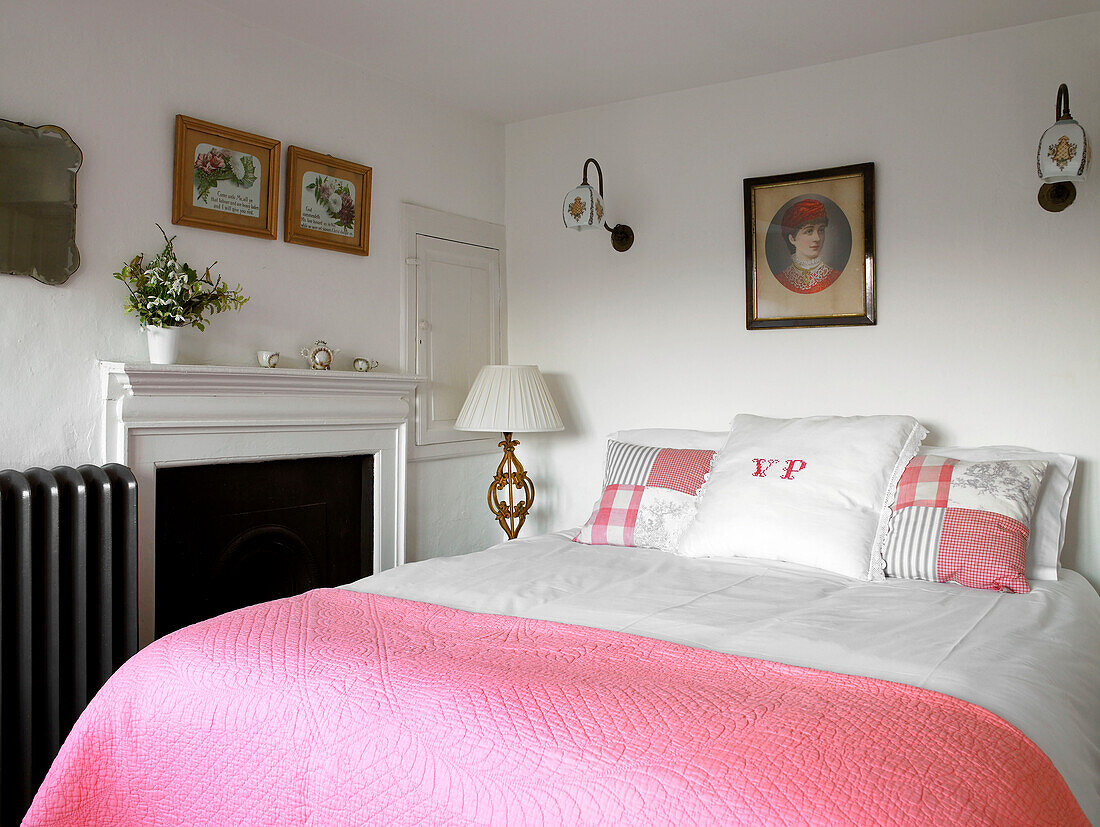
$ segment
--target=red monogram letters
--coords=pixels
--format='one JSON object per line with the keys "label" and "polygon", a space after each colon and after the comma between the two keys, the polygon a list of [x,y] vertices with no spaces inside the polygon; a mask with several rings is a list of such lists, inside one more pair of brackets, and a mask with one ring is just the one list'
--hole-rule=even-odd
{"label": "red monogram letters", "polygon": [[[753,460],[756,466],[756,469],[752,475],[756,477],[764,477],[771,466],[780,461],[775,459],[758,459]],[[763,464],[767,462],[767,466]]]}
{"label": "red monogram letters", "polygon": [[[781,479],[790,480],[794,478],[794,474],[806,468],[807,464],[804,460],[798,459],[788,459],[785,464]],[[772,466],[782,461],[778,459],[754,458],[755,468],[752,476],[757,477],[765,477]]]}
{"label": "red monogram letters", "polygon": [[807,464],[804,460],[792,459],[787,461],[784,473],[781,478],[789,480],[793,478],[794,473],[803,470]]}

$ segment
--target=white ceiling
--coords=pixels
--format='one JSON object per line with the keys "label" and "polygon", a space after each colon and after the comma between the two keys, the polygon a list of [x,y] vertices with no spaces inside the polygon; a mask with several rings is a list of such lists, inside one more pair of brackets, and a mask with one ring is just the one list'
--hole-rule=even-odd
{"label": "white ceiling", "polygon": [[212,0],[213,4],[247,20],[323,49],[371,72],[495,120],[508,122],[842,59],[951,37],[1100,10],[1100,0],[723,0],[601,0],[592,3],[575,0]]}

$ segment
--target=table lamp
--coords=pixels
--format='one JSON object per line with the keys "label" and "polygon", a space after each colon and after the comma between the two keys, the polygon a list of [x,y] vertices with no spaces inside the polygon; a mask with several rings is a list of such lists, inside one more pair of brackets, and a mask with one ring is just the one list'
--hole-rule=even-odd
{"label": "table lamp", "polygon": [[[534,486],[515,454],[515,447],[521,443],[513,438],[513,432],[542,432],[563,430],[564,426],[538,367],[533,365],[486,365],[479,371],[456,421],[455,430],[503,433],[503,440],[499,444],[504,453],[488,490],[488,506],[509,539],[515,539],[533,503]],[[500,494],[507,488],[506,501],[502,501]]]}

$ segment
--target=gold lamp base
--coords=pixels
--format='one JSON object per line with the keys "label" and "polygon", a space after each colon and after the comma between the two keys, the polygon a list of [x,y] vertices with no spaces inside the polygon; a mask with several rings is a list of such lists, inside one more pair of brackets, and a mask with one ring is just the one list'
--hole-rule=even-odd
{"label": "gold lamp base", "polygon": [[[503,448],[503,456],[497,468],[495,476],[488,490],[488,501],[489,507],[509,539],[515,539],[519,532],[533,503],[534,487],[516,456],[514,450],[520,442],[512,439],[512,432],[503,432],[504,440],[497,445]],[[502,502],[499,494],[507,487],[507,502]],[[517,495],[522,495],[523,499],[517,500]]]}

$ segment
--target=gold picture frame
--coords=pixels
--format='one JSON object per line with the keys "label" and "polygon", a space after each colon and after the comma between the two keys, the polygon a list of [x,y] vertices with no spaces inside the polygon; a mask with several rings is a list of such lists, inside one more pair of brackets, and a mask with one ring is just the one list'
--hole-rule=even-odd
{"label": "gold picture frame", "polygon": [[744,179],[747,329],[876,325],[874,194],[874,163],[865,163],[818,170]]}
{"label": "gold picture frame", "polygon": [[269,239],[277,239],[277,224],[281,143],[276,140],[179,114],[176,118],[172,223]]}
{"label": "gold picture frame", "polygon": [[289,145],[287,152],[287,194],[283,241],[365,256],[369,254],[370,209],[372,169],[366,166]]}

